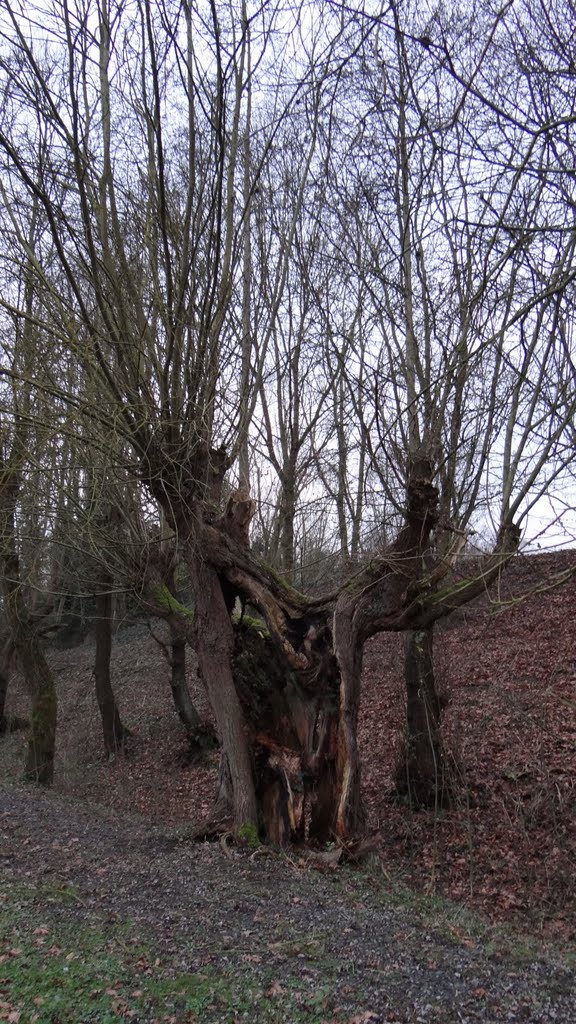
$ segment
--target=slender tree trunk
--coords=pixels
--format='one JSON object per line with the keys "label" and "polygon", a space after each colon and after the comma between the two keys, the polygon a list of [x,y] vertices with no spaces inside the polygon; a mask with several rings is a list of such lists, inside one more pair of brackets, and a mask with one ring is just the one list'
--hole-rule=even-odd
{"label": "slender tree trunk", "polygon": [[[250,65],[250,22],[246,19],[247,46],[246,53],[248,72],[246,95],[246,109],[243,145],[244,157],[243,180],[243,200],[245,208],[245,216],[243,228],[242,321],[242,349],[240,401],[240,439],[238,465],[238,477],[239,489],[249,494],[251,489],[250,482],[249,437],[250,411],[250,377],[252,369],[253,346],[252,341],[252,311],[251,298],[252,276],[252,222],[251,209],[252,205],[251,184],[252,179],[251,140],[251,123],[252,101]],[[245,9],[242,17],[246,17]]]}
{"label": "slender tree trunk", "polygon": [[338,524],[338,531],[340,546],[340,554],[343,564],[347,562],[350,552],[349,546],[347,512],[346,500],[348,488],[348,482],[349,440],[347,436],[345,424],[345,382],[342,375],[334,386],[336,392],[334,402],[334,421],[338,450],[338,476],[336,494],[336,505]]}
{"label": "slender tree trunk", "polygon": [[350,547],[350,555],[353,560],[358,556],[360,549],[361,533],[363,517],[364,503],[365,471],[367,450],[367,445],[364,430],[361,437],[358,462],[356,491],[352,527],[352,531]]}
{"label": "slender tree trunk", "polygon": [[294,570],[294,528],[296,493],[292,467],[289,467],[283,482],[281,493],[280,522],[280,555],[282,568],[287,582],[292,582]]}
{"label": "slender tree trunk", "polygon": [[18,656],[26,683],[32,695],[32,722],[24,773],[25,780],[48,786],[53,782],[57,712],[57,699],[54,681],[24,601],[20,573],[20,566],[15,535],[14,510],[19,488],[19,474],[6,467],[0,499],[0,562],[3,573],[3,591],[6,617],[10,627],[14,649]]}
{"label": "slender tree trunk", "polygon": [[11,724],[5,714],[6,701],[8,689],[10,664],[14,648],[13,640],[10,637],[5,643],[0,654],[0,735],[7,732],[11,731]]}
{"label": "slender tree trunk", "polygon": [[170,622],[171,646],[170,664],[171,672],[170,682],[175,709],[188,734],[192,735],[200,728],[201,722],[200,717],[191,699],[186,680],[186,640],[175,623]]}
{"label": "slender tree trunk", "polygon": [[209,723],[203,723],[190,695],[186,677],[186,655],[187,643],[184,632],[174,619],[170,619],[169,624],[171,639],[170,665],[171,669],[170,682],[174,705],[177,713],[186,730],[190,745],[190,758],[202,759],[211,750],[217,746],[217,740],[214,729]]}
{"label": "slender tree trunk", "polygon": [[122,723],[111,682],[110,664],[112,648],[112,627],[113,609],[112,594],[109,588],[110,581],[102,579],[103,586],[108,582],[108,589],[97,594],[95,599],[96,613],[95,639],[96,645],[94,669],[96,696],[101,717],[105,750],[109,755],[113,755],[125,749],[130,733]]}
{"label": "slender tree trunk", "polygon": [[448,796],[446,785],[446,766],[441,733],[441,705],[436,688],[433,658],[433,627],[426,629],[406,632],[405,637],[406,735],[403,763],[398,772],[397,782],[399,791],[405,793],[416,806],[432,806],[445,804]]}

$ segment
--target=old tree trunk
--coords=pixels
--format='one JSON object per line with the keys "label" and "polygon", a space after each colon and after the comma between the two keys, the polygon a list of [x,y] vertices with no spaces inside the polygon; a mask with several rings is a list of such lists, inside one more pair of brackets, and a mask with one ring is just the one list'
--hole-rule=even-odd
{"label": "old tree trunk", "polygon": [[[197,652],[200,673],[213,708],[222,747],[220,783],[215,816],[205,829],[230,827],[282,845],[292,840],[347,841],[361,833],[364,825],[357,735],[363,648],[367,639],[380,631],[421,630],[478,594],[509,559],[517,544],[517,531],[512,527],[503,531],[496,549],[483,566],[481,578],[441,591],[442,565],[433,567],[434,587],[422,571],[423,559],[436,518],[437,494],[426,459],[414,465],[408,487],[405,524],[394,542],[337,591],[313,598],[297,592],[249,549],[247,528],[255,506],[246,493],[234,492],[221,516],[212,502],[189,499],[174,523],[194,592],[195,614],[179,612],[178,601],[168,600],[169,616],[176,616]],[[179,492],[171,495],[164,511],[173,512],[183,492],[180,480]]]}

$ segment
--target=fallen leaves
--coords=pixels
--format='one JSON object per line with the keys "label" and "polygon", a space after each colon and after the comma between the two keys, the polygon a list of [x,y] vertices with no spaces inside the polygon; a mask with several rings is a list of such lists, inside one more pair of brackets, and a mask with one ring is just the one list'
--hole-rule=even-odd
{"label": "fallen leaves", "polygon": [[274,980],[271,984],[267,990],[267,995],[272,998],[277,998],[283,994],[285,990],[278,980]]}
{"label": "fallen leaves", "polygon": [[[436,675],[449,700],[445,713],[445,735],[455,759],[458,775],[457,804],[440,816],[433,811],[416,813],[393,799],[393,781],[404,724],[402,637],[383,635],[367,644],[360,718],[362,773],[369,820],[384,877],[391,881],[400,875],[413,887],[436,891],[477,908],[493,919],[528,921],[536,906],[541,910],[540,926],[567,941],[575,937],[576,895],[573,868],[576,858],[576,703],[574,692],[576,653],[576,588],[573,583],[536,596],[495,616],[489,605],[468,609],[457,619],[438,630],[436,645]],[[149,820],[170,824],[197,822],[208,817],[217,781],[217,758],[202,768],[185,763],[186,743],[170,703],[165,662],[155,643],[134,629],[114,645],[113,664],[120,703],[132,712],[139,737],[128,759],[103,760],[99,717],[86,715],[86,682],[93,668],[93,652],[88,645],[58,654],[61,719],[59,754],[70,769],[66,781],[68,794],[126,812],[140,811]],[[576,559],[573,552],[519,559],[504,576],[499,596],[521,592]],[[82,869],[82,841],[79,830],[69,837],[50,834],[44,867],[59,879]],[[39,855],[37,842],[23,834],[19,823],[7,822],[6,851],[33,865]],[[111,885],[115,869],[105,859],[90,868],[103,886]],[[339,849],[324,851],[318,866],[330,876],[340,858]],[[188,682],[203,715],[207,709],[191,662]],[[39,931],[35,941],[51,944],[50,936]],[[140,966],[143,974],[154,970],[153,963]],[[294,871],[307,866],[302,857]]]}
{"label": "fallen leaves", "polygon": [[[432,810],[415,813],[393,799],[393,783],[404,725],[404,688],[401,638],[383,635],[372,640],[366,649],[360,732],[364,785],[370,821],[380,829],[379,855],[384,873],[392,879],[401,874],[409,885],[469,903],[492,919],[530,924],[535,905],[540,909],[543,932],[563,938],[575,938],[576,893],[573,871],[576,855],[576,707],[572,677],[576,656],[576,589],[573,582],[533,597],[494,616],[488,604],[471,609],[438,632],[435,647],[437,681],[449,700],[444,713],[445,738],[456,763],[458,803],[440,816]],[[505,574],[498,597],[523,592],[552,573],[555,566],[575,565],[575,552],[520,558]]]}

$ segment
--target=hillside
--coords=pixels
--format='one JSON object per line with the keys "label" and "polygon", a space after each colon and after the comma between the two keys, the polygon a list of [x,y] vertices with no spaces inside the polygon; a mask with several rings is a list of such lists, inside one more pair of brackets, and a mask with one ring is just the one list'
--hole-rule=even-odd
{"label": "hillside", "polygon": [[[366,762],[365,783],[373,827],[379,829],[382,859],[390,872],[403,871],[410,882],[427,891],[440,892],[479,908],[494,919],[521,919],[536,929],[576,938],[576,597],[576,579],[548,590],[557,574],[576,568],[576,552],[518,558],[499,588],[438,631],[435,648],[437,678],[448,701],[444,721],[446,739],[455,759],[455,774],[460,781],[457,807],[444,813],[414,813],[390,801],[390,788],[402,730],[402,646],[400,637],[379,637],[367,658],[363,734]],[[516,598],[533,590],[539,591],[520,602]]]}
{"label": "hillside", "polygon": [[[457,801],[449,811],[417,813],[394,799],[393,779],[400,751],[403,712],[402,639],[396,636],[380,636],[367,648],[361,730],[365,791],[371,827],[385,874],[428,892],[443,894],[481,910],[491,918],[518,921],[534,930],[570,940],[576,939],[576,679],[576,580],[549,589],[550,578],[576,565],[576,552],[518,558],[497,595],[492,593],[439,630],[436,642],[437,673],[446,698],[445,735],[454,759]],[[134,733],[130,755],[110,762],[103,757],[98,712],[93,692],[91,639],[70,651],[52,650],[49,657],[58,680],[60,700],[56,792],[89,803],[140,815],[153,822],[171,825],[198,822],[209,808],[216,781],[216,757],[205,767],[188,764],[185,737],[171,704],[167,666],[160,648],[143,624],[118,631],[113,654],[114,685],[125,722]],[[0,776],[19,776],[25,737],[18,732],[0,741]],[[28,704],[18,676],[11,683],[8,712],[25,715]],[[209,710],[190,663],[189,684],[196,703],[206,716]],[[519,603],[514,596],[536,589],[540,591]]]}

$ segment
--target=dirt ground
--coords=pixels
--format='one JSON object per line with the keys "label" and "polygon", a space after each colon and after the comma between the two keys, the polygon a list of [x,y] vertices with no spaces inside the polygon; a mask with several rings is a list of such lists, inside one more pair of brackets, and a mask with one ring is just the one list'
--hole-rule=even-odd
{"label": "dirt ground", "polygon": [[[99,1024],[130,1019],[135,1024],[240,1024],[383,1024],[392,1020],[401,1024],[520,1024],[572,1024],[576,1017],[575,962],[553,950],[527,945],[517,936],[481,926],[457,906],[437,906],[390,885],[377,863],[364,870],[343,869],[318,871],[297,855],[190,842],[183,832],[75,801],[58,793],[41,793],[3,782],[0,793],[0,1020],[29,1024]],[[65,991],[65,972],[77,967],[89,933],[100,937],[90,961],[100,960],[106,948],[121,935],[125,960],[132,959],[129,975],[115,967],[89,994],[79,988],[76,1011],[60,998],[57,1012],[46,1011],[55,991],[46,981],[57,962],[56,992]],[[213,989],[201,1012],[166,1013],[167,1001],[151,1013],[132,1008],[142,1004],[143,986],[150,982],[156,1008],[171,976],[188,981],[211,977]],[[28,979],[35,962],[37,967],[32,993]],[[22,961],[18,982],[11,979]],[[146,956],[136,949],[145,940]],[[91,1009],[97,999],[102,1009]]]}

